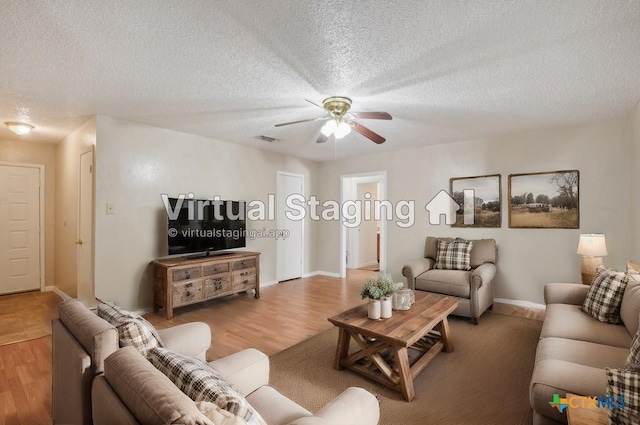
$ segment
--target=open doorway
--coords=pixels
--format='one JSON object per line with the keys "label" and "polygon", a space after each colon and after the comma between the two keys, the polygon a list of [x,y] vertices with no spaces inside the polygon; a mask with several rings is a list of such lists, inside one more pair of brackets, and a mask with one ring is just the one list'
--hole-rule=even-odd
{"label": "open doorway", "polygon": [[[387,228],[384,214],[380,215],[376,214],[378,204],[386,199],[386,172],[367,173],[341,176],[341,200],[343,208],[358,204],[360,209],[360,216],[352,222],[351,226],[341,226],[341,264],[340,277],[346,277],[347,268],[386,271],[386,232]],[[348,217],[352,215],[347,211]],[[351,213],[356,209],[351,208]]]}

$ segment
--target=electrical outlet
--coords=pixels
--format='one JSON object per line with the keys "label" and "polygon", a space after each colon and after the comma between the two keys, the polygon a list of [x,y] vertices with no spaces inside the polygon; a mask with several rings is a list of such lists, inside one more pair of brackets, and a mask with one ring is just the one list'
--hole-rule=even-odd
{"label": "electrical outlet", "polygon": [[112,203],[107,203],[106,206],[106,214],[111,215],[115,214],[115,205]]}

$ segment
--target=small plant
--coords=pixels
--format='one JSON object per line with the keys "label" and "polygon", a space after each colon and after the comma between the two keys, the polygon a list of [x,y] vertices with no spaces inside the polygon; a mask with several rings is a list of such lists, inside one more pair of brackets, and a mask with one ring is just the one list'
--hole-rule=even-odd
{"label": "small plant", "polygon": [[375,277],[372,276],[367,278],[366,283],[361,288],[360,294],[362,299],[369,298],[376,300],[389,296],[395,292],[397,287],[390,274],[386,273],[381,273]]}

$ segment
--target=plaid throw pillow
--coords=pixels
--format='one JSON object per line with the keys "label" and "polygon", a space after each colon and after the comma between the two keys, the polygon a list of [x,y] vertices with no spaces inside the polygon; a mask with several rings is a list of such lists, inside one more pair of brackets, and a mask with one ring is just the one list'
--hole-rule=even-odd
{"label": "plaid throw pillow", "polygon": [[195,358],[180,355],[164,348],[155,347],[148,352],[147,357],[155,367],[169,378],[184,393],[195,401],[208,401],[246,421],[250,425],[266,425],[262,418],[249,404],[239,391],[222,376],[205,363]]}
{"label": "plaid throw pillow", "polygon": [[640,371],[628,368],[622,369],[616,369],[606,368],[606,372],[608,383],[607,394],[617,406],[622,406],[623,402],[625,407],[609,409],[609,419],[610,423],[618,425],[636,425],[640,423]]}
{"label": "plaid throw pillow", "polygon": [[470,253],[473,246],[473,241],[462,241],[458,240],[452,241],[438,240],[438,244],[435,267],[436,269],[457,270],[470,270]]}
{"label": "plaid throw pillow", "polygon": [[599,266],[596,272],[596,275],[584,301],[582,307],[583,311],[601,322],[614,324],[619,322],[620,317],[620,309],[624,292],[628,283],[628,279],[625,273],[612,270],[603,266]]}
{"label": "plaid throw pillow", "polygon": [[626,367],[632,367],[630,368],[640,369],[640,324],[638,329],[632,341],[629,354],[626,361]]}
{"label": "plaid throw pillow", "polygon": [[152,348],[157,347],[165,347],[154,326],[141,316],[135,313],[124,310],[112,303],[101,301],[97,310],[98,316],[102,318],[117,328],[119,336],[119,342],[120,346],[133,346],[137,349],[144,355]]}

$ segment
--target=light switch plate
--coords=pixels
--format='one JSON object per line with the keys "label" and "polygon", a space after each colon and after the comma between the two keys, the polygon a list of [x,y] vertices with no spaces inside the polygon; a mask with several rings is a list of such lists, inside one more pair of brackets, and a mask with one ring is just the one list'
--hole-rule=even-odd
{"label": "light switch plate", "polygon": [[106,206],[106,214],[111,215],[115,214],[115,205],[112,203],[107,203]]}

